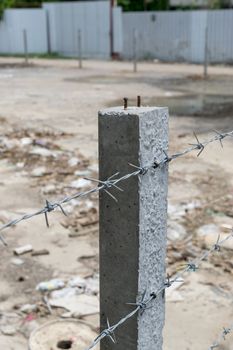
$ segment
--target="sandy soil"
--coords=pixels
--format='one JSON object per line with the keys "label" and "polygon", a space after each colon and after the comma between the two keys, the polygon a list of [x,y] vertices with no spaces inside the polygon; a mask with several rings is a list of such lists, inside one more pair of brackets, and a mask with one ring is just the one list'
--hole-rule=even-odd
{"label": "sandy soil", "polygon": [[[97,113],[99,109],[121,103],[122,98],[128,96],[130,104],[135,104],[137,94],[141,95],[143,104],[167,105],[173,109],[177,101],[184,105],[189,98],[194,101],[179,115],[172,114],[170,118],[170,152],[186,149],[188,143],[193,141],[193,131],[197,132],[201,140],[208,138],[213,134],[212,129],[227,131],[233,130],[233,67],[210,66],[208,80],[202,80],[202,66],[180,64],[140,63],[138,73],[133,73],[132,62],[122,62],[85,61],[83,70],[79,70],[76,60],[45,60],[33,59],[29,67],[22,66],[22,60],[13,58],[0,58],[0,128],[1,136],[13,141],[28,137],[24,130],[29,130],[33,136],[53,143],[50,149],[59,148],[59,157],[74,157],[83,155],[83,169],[95,169],[97,162]],[[5,236],[9,244],[7,248],[0,246],[0,315],[16,314],[20,305],[40,302],[42,296],[34,289],[39,282],[55,277],[68,278],[75,276],[87,277],[98,271],[98,233],[92,233],[70,238],[69,235],[73,228],[63,223],[65,219],[60,212],[55,212],[50,215],[50,229],[46,229],[44,217],[37,217],[7,230]],[[219,259],[204,263],[199,271],[188,276],[184,284],[178,291],[180,300],[168,298],[166,309],[166,324],[164,332],[164,350],[173,349],[191,350],[208,349],[223,328],[233,323],[233,287],[232,272],[229,264],[232,259],[232,250],[223,250]],[[191,248],[196,254],[201,253],[202,243],[195,237],[199,227],[205,224],[215,223],[219,227],[223,224],[233,225],[233,212],[232,208],[233,184],[232,140],[226,140],[223,150],[218,143],[213,144],[197,159],[194,153],[170,164],[169,205],[176,208],[196,201],[200,202],[200,208],[186,213],[182,220],[182,224],[193,244]],[[75,179],[74,174],[62,174],[59,179],[52,170],[49,175],[39,178],[31,176],[33,169],[44,164],[39,161],[35,164],[28,159],[25,165],[25,154],[18,153],[17,148],[0,158],[0,219],[2,223],[42,207],[48,196],[51,201],[66,193],[62,188],[63,180],[66,187]],[[0,344],[2,349],[26,350],[28,346],[28,331],[26,336],[17,331],[12,337],[0,333]],[[24,263],[19,266],[12,263],[14,248],[29,243],[37,249],[49,249],[50,255],[33,257],[29,254],[22,256]],[[59,312],[55,309],[51,315],[44,311],[36,315],[37,324],[42,324],[59,316]],[[220,349],[233,350],[233,336],[229,336]],[[98,315],[82,317],[98,328]],[[176,267],[177,262],[171,253],[169,269]],[[54,193],[48,195],[45,190],[52,183],[55,187]],[[201,102],[201,110],[193,114],[193,105]],[[80,257],[86,254],[93,257],[84,262]],[[171,247],[176,246],[177,242],[169,242]],[[21,168],[22,161],[27,168]],[[211,98],[207,104],[205,97]],[[191,258],[188,252],[185,259]],[[97,214],[90,213],[90,218]]]}

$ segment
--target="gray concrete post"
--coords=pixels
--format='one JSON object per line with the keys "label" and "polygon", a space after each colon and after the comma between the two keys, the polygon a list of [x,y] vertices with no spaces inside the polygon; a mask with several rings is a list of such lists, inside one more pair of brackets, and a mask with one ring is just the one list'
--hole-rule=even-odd
{"label": "gray concrete post", "polygon": [[208,65],[209,61],[208,52],[208,21],[205,29],[205,40],[204,57],[204,78],[206,79],[208,76]]}
{"label": "gray concrete post", "polygon": [[25,63],[28,64],[28,47],[27,32],[25,28],[23,31],[23,43],[24,49]]}
{"label": "gray concrete post", "polygon": [[79,28],[78,33],[78,48],[79,64],[79,69],[82,69],[83,66],[82,61],[82,32]]}
{"label": "gray concrete post", "polygon": [[[117,203],[104,192],[100,192],[100,318],[101,330],[107,327],[107,317],[111,325],[117,322],[133,308],[125,303],[135,302],[146,289],[146,297],[162,286],[165,280],[166,233],[167,211],[167,190],[168,172],[167,165],[155,169],[151,169],[144,175],[140,175],[118,184],[125,192],[117,192],[113,189],[109,189],[118,199]],[[168,108],[146,107],[134,107],[124,110],[123,107],[103,110],[99,114],[99,175],[101,180],[107,178],[118,171],[123,175],[136,170],[129,166],[128,162],[138,165],[145,166],[152,164],[155,156],[159,159],[165,156],[163,151],[168,149]],[[115,331],[117,343],[113,344],[110,339],[106,338],[101,342],[101,350],[162,350],[162,331],[164,323],[164,295],[160,295],[153,303],[153,308],[148,309],[141,315],[135,316]]]}
{"label": "gray concrete post", "polygon": [[137,71],[137,31],[135,28],[133,31],[133,70],[135,74]]}

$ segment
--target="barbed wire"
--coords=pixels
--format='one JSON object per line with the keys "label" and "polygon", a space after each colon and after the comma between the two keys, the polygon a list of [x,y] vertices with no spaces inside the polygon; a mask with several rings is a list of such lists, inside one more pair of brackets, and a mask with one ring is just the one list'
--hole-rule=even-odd
{"label": "barbed wire", "polygon": [[212,350],[218,348],[221,344],[221,342],[226,340],[226,336],[232,332],[233,330],[233,323],[231,326],[227,328],[223,327],[223,330],[222,331],[215,342],[210,346],[208,350]]}
{"label": "barbed wire", "polygon": [[[86,350],[90,350],[96,346],[103,338],[109,337],[114,343],[116,340],[114,331],[123,324],[129,319],[140,312],[143,313],[148,307],[158,296],[175,283],[184,281],[180,279],[185,275],[185,273],[193,271],[194,272],[198,270],[199,266],[202,261],[207,259],[213,252],[220,252],[222,245],[228,240],[233,237],[233,228],[231,232],[227,237],[220,241],[220,235],[218,235],[216,242],[212,245],[210,249],[205,252],[199,258],[192,261],[186,264],[184,269],[176,274],[174,277],[167,275],[167,276],[162,286],[156,291],[150,292],[149,296],[150,297],[146,298],[146,289],[142,294],[140,300],[133,303],[125,303],[131,305],[135,305],[136,307],[135,309],[123,317],[114,325],[110,326],[108,319],[107,320],[107,328],[102,331],[94,340],[92,343]],[[224,330],[220,336],[224,337],[232,330],[231,328],[227,329],[224,328]],[[218,347],[218,342],[217,345],[213,345],[208,349],[211,350],[215,348],[213,346]]]}
{"label": "barbed wire", "polygon": [[[63,205],[75,199],[87,196],[91,194],[103,191],[109,195],[113,199],[117,202],[117,198],[108,190],[114,188],[120,191],[123,191],[117,184],[139,175],[145,175],[149,169],[156,169],[176,159],[196,150],[198,150],[197,157],[201,154],[207,145],[213,142],[218,141],[220,142],[221,147],[223,147],[223,140],[227,137],[233,137],[233,131],[222,133],[218,131],[214,130],[216,135],[212,138],[203,142],[200,142],[196,134],[194,132],[196,143],[190,145],[192,146],[182,151],[169,156],[165,150],[163,150],[164,157],[160,160],[155,157],[153,163],[146,166],[137,166],[133,164],[129,163],[129,165],[137,169],[134,172],[123,175],[122,177],[116,178],[119,174],[119,172],[112,175],[106,180],[99,180],[95,179],[87,178],[86,179],[97,183],[97,186],[89,190],[82,192],[78,192],[70,196],[67,196],[61,200],[52,203],[47,200],[45,205],[42,209],[30,214],[26,214],[17,219],[12,220],[5,224],[0,227],[0,232],[8,228],[16,225],[22,221],[28,220],[36,216],[41,215],[45,215],[46,224],[49,228],[48,214],[56,209],[60,209],[63,214],[67,216],[66,212],[63,208]],[[7,243],[5,239],[1,233],[0,235],[0,239],[3,244],[7,247]]]}

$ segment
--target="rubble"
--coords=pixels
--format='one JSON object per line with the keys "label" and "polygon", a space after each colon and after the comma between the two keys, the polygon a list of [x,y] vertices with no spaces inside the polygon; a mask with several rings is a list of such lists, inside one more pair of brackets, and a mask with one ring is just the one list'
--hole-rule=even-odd
{"label": "rubble", "polygon": [[198,228],[197,233],[198,237],[203,238],[206,236],[213,235],[215,236],[215,241],[220,233],[220,230],[218,226],[214,224],[206,224],[208,225],[204,225]]}
{"label": "rubble", "polygon": [[46,176],[44,175],[48,174],[48,171],[46,174],[46,168],[43,166],[39,167],[38,167],[32,170],[31,175],[33,177],[37,177]]}
{"label": "rubble", "polygon": [[41,282],[36,286],[36,290],[40,291],[41,292],[46,292],[55,290],[59,289],[64,288],[65,284],[63,280],[57,279],[51,279],[53,280],[42,282]]}
{"label": "rubble", "polygon": [[24,313],[29,314],[37,311],[38,308],[36,304],[26,304],[20,307],[20,311]]}
{"label": "rubble", "polygon": [[81,350],[86,348],[93,340],[97,335],[96,330],[88,323],[84,321],[80,320],[62,319],[64,320],[54,320],[46,323],[34,330],[30,337],[29,342],[29,350],[38,350],[42,349],[45,350],[71,348],[75,350]]}
{"label": "rubble", "polygon": [[23,264],[24,264],[24,260],[17,258],[12,258],[11,261],[11,263],[15,265],[20,266]]}
{"label": "rubble", "polygon": [[99,300],[96,296],[90,295],[80,294],[75,291],[77,290],[70,288],[72,289],[68,290],[66,295],[59,297],[55,298],[51,296],[49,300],[52,307],[56,307],[63,308],[70,312],[71,312],[72,318],[74,315],[74,317],[78,318],[89,315],[98,314],[99,310]]}
{"label": "rubble", "polygon": [[181,240],[185,238],[187,234],[186,230],[185,230],[184,226],[173,220],[168,220],[168,225],[167,236],[168,240],[173,241],[177,240]]}
{"label": "rubble", "polygon": [[40,249],[42,250],[35,250],[30,254],[33,256],[50,255],[48,254],[50,254],[49,250],[45,249]]}
{"label": "rubble", "polygon": [[12,336],[15,335],[15,334],[17,331],[16,327],[9,325],[4,325],[6,326],[1,326],[0,329],[3,334],[8,336]]}
{"label": "rubble", "polygon": [[33,249],[31,244],[27,244],[27,245],[19,247],[14,249],[14,251],[13,251],[15,255],[22,255],[27,253],[32,252]]}

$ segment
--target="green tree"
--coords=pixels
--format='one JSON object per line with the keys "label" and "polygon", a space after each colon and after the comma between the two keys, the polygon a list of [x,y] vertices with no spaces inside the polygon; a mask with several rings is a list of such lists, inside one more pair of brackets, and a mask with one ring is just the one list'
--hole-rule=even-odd
{"label": "green tree", "polygon": [[4,9],[10,7],[14,4],[14,0],[0,0],[0,17],[2,17]]}
{"label": "green tree", "polygon": [[118,0],[118,5],[122,7],[124,11],[135,11],[154,10],[167,10],[169,7],[169,0]]}

